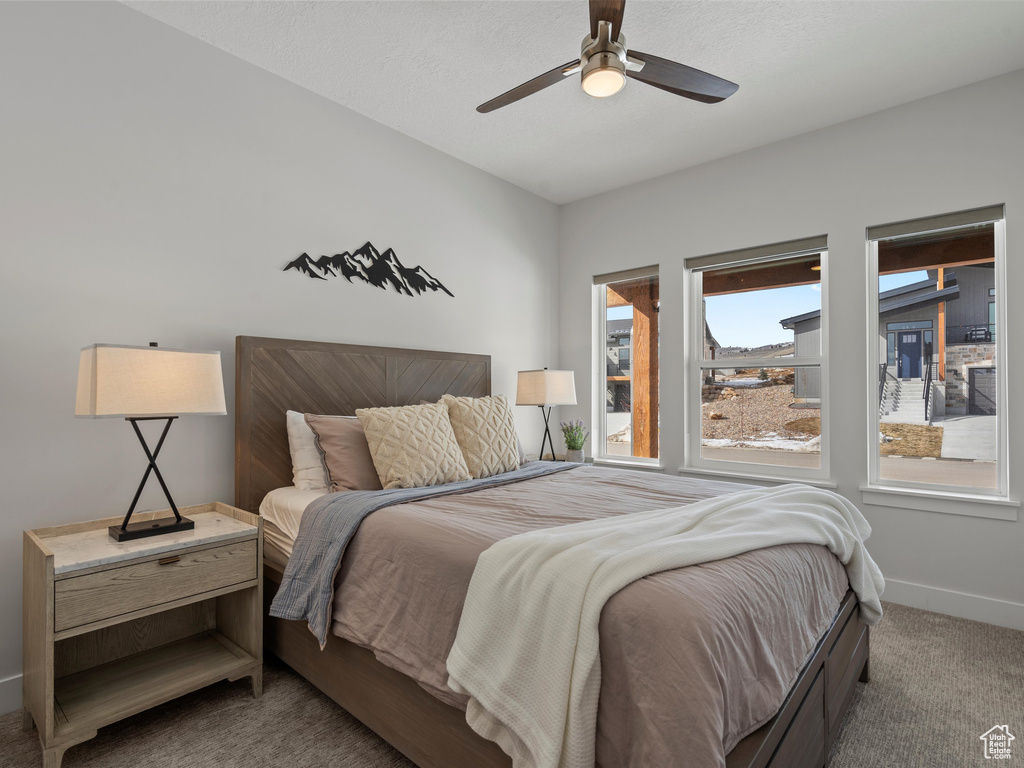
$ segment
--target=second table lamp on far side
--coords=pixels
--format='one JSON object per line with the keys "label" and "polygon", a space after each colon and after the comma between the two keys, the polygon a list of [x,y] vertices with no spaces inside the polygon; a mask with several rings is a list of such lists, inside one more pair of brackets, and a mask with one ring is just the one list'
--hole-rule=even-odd
{"label": "second table lamp on far side", "polygon": [[545,443],[550,445],[552,459],[554,459],[555,453],[549,426],[551,407],[559,405],[573,405],[577,404],[574,376],[574,372],[570,370],[550,370],[546,369],[519,371],[518,376],[516,404],[539,406],[542,411],[545,427],[538,459],[543,460]]}

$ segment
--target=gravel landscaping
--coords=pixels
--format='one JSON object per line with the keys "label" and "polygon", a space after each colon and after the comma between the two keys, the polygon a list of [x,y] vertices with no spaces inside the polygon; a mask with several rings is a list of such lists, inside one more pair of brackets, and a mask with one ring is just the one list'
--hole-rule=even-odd
{"label": "gravel landscaping", "polygon": [[[705,391],[702,406],[702,439],[707,440],[727,440],[737,443],[753,441],[781,441],[803,443],[813,440],[820,432],[820,410],[815,408],[793,408],[794,401],[791,383],[762,386],[733,386],[727,381]],[[805,428],[810,419],[818,419],[818,429],[813,431]],[[801,447],[785,445],[789,449]]]}
{"label": "gravel landscaping", "polygon": [[[795,408],[791,383],[780,383],[757,386],[748,378],[734,382],[727,381],[705,388],[702,406],[702,440],[705,445],[720,447],[739,447],[807,451],[819,450],[818,439],[821,429],[820,408]],[[880,453],[885,456],[926,457],[941,457],[942,427],[885,423],[880,427],[887,440],[881,444]],[[780,380],[776,375],[781,372],[772,370],[773,379]]]}

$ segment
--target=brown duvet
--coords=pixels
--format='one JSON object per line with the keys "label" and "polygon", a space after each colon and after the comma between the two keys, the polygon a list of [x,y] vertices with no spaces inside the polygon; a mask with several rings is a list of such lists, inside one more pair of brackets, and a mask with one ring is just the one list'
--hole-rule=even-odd
{"label": "brown duvet", "polygon": [[[650,767],[710,768],[724,766],[726,753],[741,739],[774,716],[819,638],[831,624],[848,584],[844,568],[825,547],[801,544],[766,548],[725,560],[661,573],[632,583],[607,602],[600,619],[601,683],[596,750],[598,765],[605,768]],[[410,676],[438,698],[465,710],[465,700],[447,688],[445,661],[455,637],[467,588],[478,556],[495,541],[525,531],[609,516],[682,505],[749,487],[648,473],[584,467],[505,486],[389,507],[369,515],[349,545],[336,584],[333,631],[336,635],[373,650],[379,661]]]}

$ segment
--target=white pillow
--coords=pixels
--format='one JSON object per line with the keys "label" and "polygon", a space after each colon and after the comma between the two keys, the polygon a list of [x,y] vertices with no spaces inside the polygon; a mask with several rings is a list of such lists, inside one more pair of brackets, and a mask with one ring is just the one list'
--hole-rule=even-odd
{"label": "white pillow", "polygon": [[317,448],[315,434],[306,422],[303,413],[289,410],[286,414],[286,423],[293,470],[293,485],[300,490],[327,492],[326,472],[320,453]]}

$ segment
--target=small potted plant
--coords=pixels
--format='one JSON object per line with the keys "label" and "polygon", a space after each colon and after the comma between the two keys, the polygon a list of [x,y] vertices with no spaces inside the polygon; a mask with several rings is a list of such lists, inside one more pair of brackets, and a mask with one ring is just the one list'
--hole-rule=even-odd
{"label": "small potted plant", "polygon": [[578,419],[560,423],[567,451],[566,456],[566,462],[582,463],[584,460],[584,455],[583,448],[590,434],[586,429],[582,420]]}

